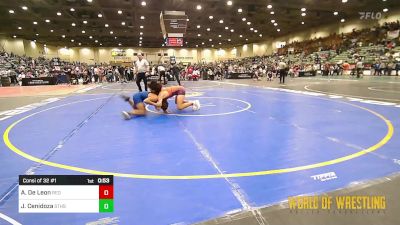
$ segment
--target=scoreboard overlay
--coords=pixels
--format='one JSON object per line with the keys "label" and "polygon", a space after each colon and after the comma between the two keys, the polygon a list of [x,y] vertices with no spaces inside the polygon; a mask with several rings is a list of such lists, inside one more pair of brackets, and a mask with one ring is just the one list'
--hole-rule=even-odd
{"label": "scoreboard overlay", "polygon": [[113,176],[109,175],[23,175],[19,175],[19,212],[22,213],[105,213],[114,211],[114,197]]}

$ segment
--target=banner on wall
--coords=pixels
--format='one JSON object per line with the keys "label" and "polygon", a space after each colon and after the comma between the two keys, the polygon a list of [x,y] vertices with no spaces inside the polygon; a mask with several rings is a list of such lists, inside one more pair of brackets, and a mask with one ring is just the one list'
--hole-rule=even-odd
{"label": "banner on wall", "polygon": [[125,56],[126,56],[126,51],[122,49],[113,49],[111,52],[112,57]]}
{"label": "banner on wall", "polygon": [[282,48],[286,45],[286,42],[276,42],[276,48],[279,48],[277,49]]}
{"label": "banner on wall", "polygon": [[399,37],[399,30],[396,30],[392,31],[388,31],[387,34],[387,38],[390,39],[395,39]]}
{"label": "banner on wall", "polygon": [[254,74],[255,73],[230,73],[227,75],[227,79],[249,79],[253,78]]}
{"label": "banner on wall", "polygon": [[22,86],[30,86],[47,85],[56,85],[57,83],[57,78],[55,77],[43,77],[41,78],[22,78]]}

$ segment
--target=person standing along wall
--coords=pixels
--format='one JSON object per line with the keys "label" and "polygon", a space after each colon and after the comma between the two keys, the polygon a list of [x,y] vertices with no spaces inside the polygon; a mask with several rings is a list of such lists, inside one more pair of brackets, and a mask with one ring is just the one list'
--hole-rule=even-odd
{"label": "person standing along wall", "polygon": [[177,81],[179,86],[181,86],[180,79],[179,77],[181,69],[178,65],[177,63],[171,63],[171,71],[173,75]]}

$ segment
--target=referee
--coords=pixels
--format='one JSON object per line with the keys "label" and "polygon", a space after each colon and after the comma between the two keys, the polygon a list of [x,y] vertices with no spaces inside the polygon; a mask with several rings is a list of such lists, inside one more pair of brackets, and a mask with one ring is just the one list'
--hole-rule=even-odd
{"label": "referee", "polygon": [[287,64],[285,63],[283,58],[282,58],[279,63],[278,65],[280,77],[280,83],[284,84],[285,83],[285,79],[287,71]]}
{"label": "referee", "polygon": [[142,80],[143,80],[145,87],[145,91],[147,91],[147,77],[146,75],[149,71],[149,64],[147,60],[143,58],[143,54],[139,52],[138,56],[138,60],[134,63],[136,70],[137,74],[136,79],[136,83],[140,92],[142,92],[141,84],[140,84]]}

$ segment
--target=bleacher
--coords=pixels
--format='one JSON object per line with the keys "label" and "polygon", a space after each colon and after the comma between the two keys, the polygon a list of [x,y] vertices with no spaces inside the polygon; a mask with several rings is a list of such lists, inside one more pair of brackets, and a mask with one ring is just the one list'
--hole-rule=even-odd
{"label": "bleacher", "polygon": [[366,63],[373,63],[377,60],[376,59],[383,55],[384,55],[384,51],[385,47],[382,45],[373,45],[375,46],[370,46],[360,47],[349,49],[334,57],[329,61],[332,63],[344,62],[346,61],[349,63],[355,63],[354,53],[355,54],[356,54],[363,58],[363,62]]}

